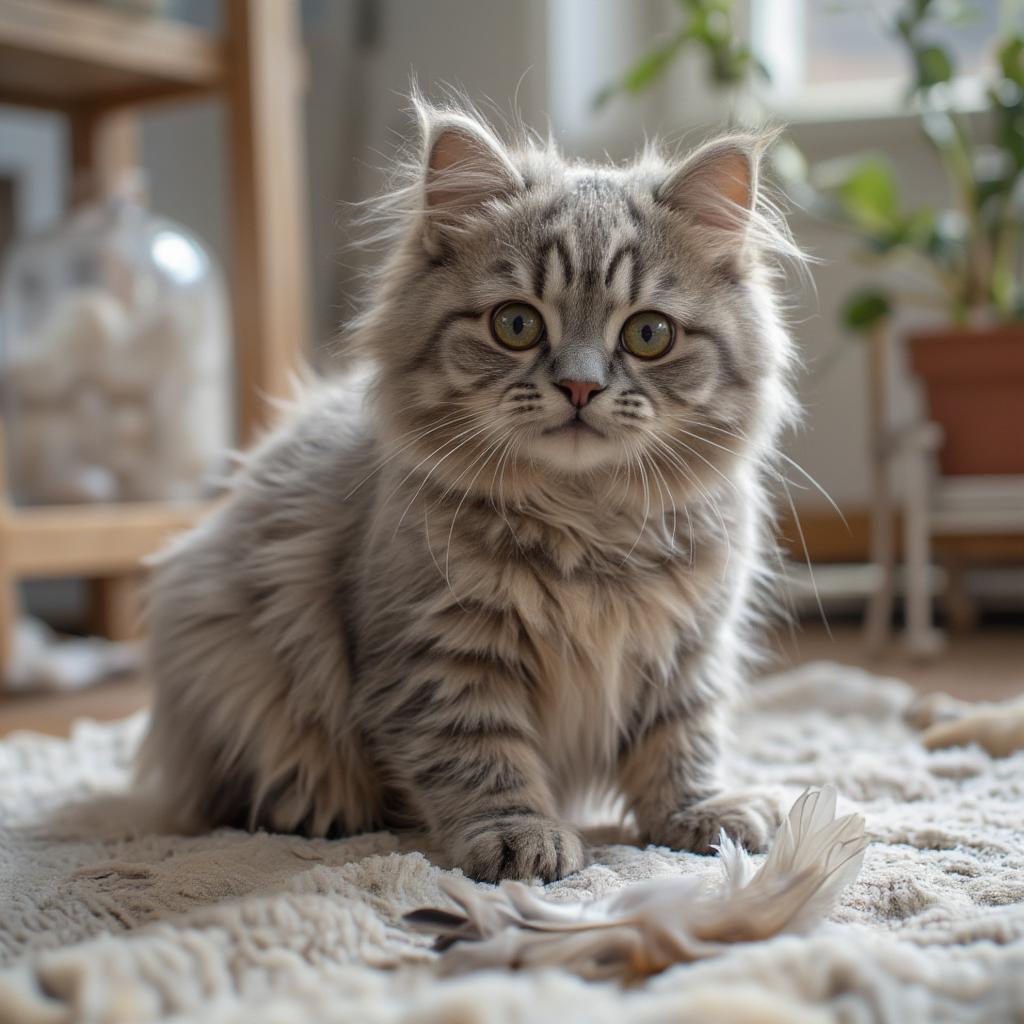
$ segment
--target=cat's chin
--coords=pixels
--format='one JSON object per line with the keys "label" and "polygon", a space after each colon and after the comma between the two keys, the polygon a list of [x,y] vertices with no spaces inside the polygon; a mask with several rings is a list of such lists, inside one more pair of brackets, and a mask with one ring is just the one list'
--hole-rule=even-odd
{"label": "cat's chin", "polygon": [[561,472],[571,474],[584,473],[611,466],[618,456],[618,447],[606,437],[597,433],[573,428],[566,428],[543,434],[534,440],[532,446],[532,453],[537,460]]}

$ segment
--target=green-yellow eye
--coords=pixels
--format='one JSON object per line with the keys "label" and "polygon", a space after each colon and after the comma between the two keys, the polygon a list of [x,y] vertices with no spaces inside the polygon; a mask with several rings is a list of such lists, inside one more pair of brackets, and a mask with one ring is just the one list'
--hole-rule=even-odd
{"label": "green-yellow eye", "polygon": [[674,327],[669,318],[663,314],[655,311],[642,311],[631,316],[624,324],[621,333],[621,341],[623,348],[631,354],[641,359],[655,359],[664,355],[671,349],[674,339]]}
{"label": "green-yellow eye", "polygon": [[531,348],[539,342],[544,334],[545,325],[541,314],[531,305],[520,302],[508,302],[497,307],[491,317],[491,328],[494,338],[502,345],[511,349],[521,351]]}

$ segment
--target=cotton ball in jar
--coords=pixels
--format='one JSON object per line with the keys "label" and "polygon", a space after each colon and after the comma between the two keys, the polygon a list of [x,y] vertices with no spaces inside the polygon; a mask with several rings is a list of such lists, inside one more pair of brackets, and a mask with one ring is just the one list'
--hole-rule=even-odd
{"label": "cotton ball in jar", "polygon": [[65,401],[72,391],[77,375],[77,367],[60,345],[54,343],[52,338],[38,337],[31,340],[27,349],[12,355],[10,364],[4,372],[4,386],[12,396],[19,409],[36,405],[47,405]]}
{"label": "cotton ball in jar", "polygon": [[92,502],[114,500],[117,495],[117,485],[113,474],[106,467],[82,462],[80,421],[73,409],[47,409],[26,412],[18,417],[13,437],[19,498],[32,502]]}
{"label": "cotton ball in jar", "polygon": [[215,380],[201,379],[190,387],[185,401],[180,404],[175,415],[164,419],[161,441],[162,457],[175,477],[192,482],[195,493],[207,493],[218,488],[218,483],[225,470],[227,442],[229,431],[228,415]]}
{"label": "cotton ball in jar", "polygon": [[63,496],[57,497],[53,500],[87,503],[112,502],[120,498],[116,477],[108,467],[93,465],[82,465],[72,468],[61,487]]}
{"label": "cotton ball in jar", "polygon": [[164,497],[158,482],[161,474],[159,468],[154,466],[152,458],[145,451],[136,449],[123,449],[112,460],[112,468],[117,478],[119,498],[126,501],[151,500],[159,500]]}
{"label": "cotton ball in jar", "polygon": [[113,398],[150,400],[167,381],[188,374],[188,360],[181,357],[185,346],[178,321],[172,312],[165,310],[154,315],[137,320],[103,366],[101,385]]}
{"label": "cotton ball in jar", "polygon": [[78,378],[99,383],[105,366],[125,335],[128,319],[125,309],[115,298],[100,289],[84,288],[73,291],[61,300],[55,313],[51,337],[58,351],[63,351],[67,359],[74,367]]}
{"label": "cotton ball in jar", "polygon": [[131,401],[120,401],[113,404],[110,413],[110,440],[113,448],[148,449],[152,442],[152,430],[151,415],[142,403]]}
{"label": "cotton ball in jar", "polygon": [[79,389],[70,406],[71,413],[74,418],[78,434],[78,449],[83,462],[103,465],[107,463],[111,449],[110,426],[110,406],[106,396],[97,386],[85,385]]}
{"label": "cotton ball in jar", "polygon": [[68,474],[77,456],[77,434],[73,417],[63,410],[48,408],[36,409],[27,408],[20,410],[10,432],[10,437],[14,466],[14,478],[18,485],[18,499],[44,502],[50,500],[57,500],[53,492],[55,483]]}

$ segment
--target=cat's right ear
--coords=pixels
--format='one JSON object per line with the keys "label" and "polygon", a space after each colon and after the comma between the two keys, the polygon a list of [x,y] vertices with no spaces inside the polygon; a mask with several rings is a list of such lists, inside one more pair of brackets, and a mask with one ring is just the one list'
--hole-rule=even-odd
{"label": "cat's right ear", "polygon": [[499,139],[484,125],[468,116],[453,112],[438,112],[421,106],[419,110],[422,126],[423,148],[423,205],[425,221],[425,240],[432,251],[438,249],[446,234],[456,233],[468,220],[481,213],[491,203],[502,200],[523,187],[521,176],[509,159]]}

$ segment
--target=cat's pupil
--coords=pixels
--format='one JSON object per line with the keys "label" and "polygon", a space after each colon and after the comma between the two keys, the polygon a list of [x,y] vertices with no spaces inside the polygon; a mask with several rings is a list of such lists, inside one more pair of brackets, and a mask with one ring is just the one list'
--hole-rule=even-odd
{"label": "cat's pupil", "polygon": [[514,319],[512,325],[514,333],[518,335],[523,330],[524,322],[522,315],[517,315]]}
{"label": "cat's pupil", "polygon": [[653,335],[653,331],[650,325],[644,325],[641,330],[641,336],[645,342],[650,342]]}

